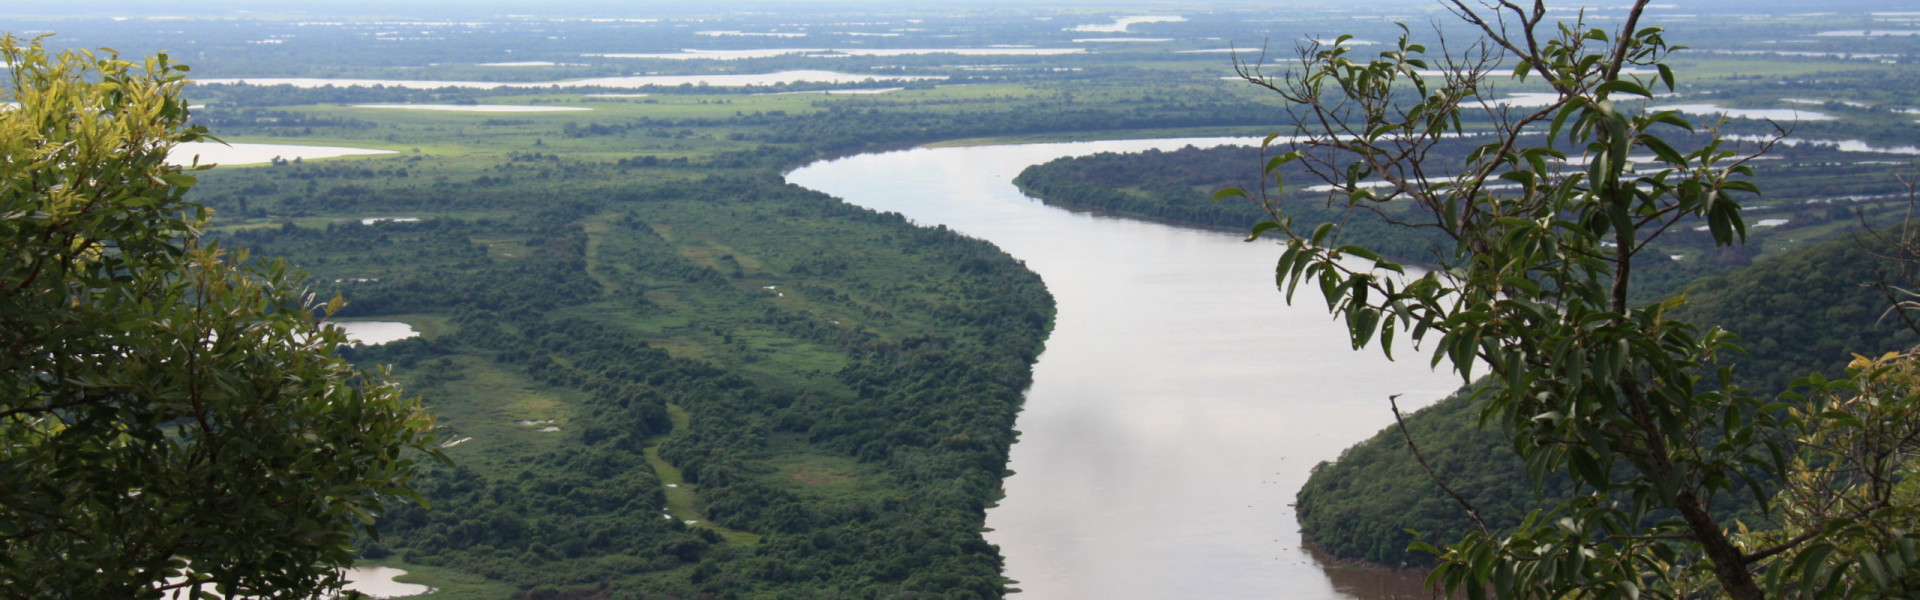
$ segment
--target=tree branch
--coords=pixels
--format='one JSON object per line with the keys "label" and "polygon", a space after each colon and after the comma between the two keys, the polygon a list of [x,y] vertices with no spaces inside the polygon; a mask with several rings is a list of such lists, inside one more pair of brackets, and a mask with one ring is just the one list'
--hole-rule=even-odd
{"label": "tree branch", "polygon": [[1390,406],[1396,421],[1397,426],[1411,452],[1429,478],[1458,504],[1459,504],[1484,534],[1491,535],[1491,531],[1475,507],[1466,499],[1441,480],[1419,450],[1406,425],[1397,404],[1397,399],[1400,394],[1389,395]]}

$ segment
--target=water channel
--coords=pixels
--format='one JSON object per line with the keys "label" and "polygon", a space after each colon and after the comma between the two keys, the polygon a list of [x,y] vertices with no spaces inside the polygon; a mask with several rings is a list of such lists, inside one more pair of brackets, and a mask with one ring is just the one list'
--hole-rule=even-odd
{"label": "water channel", "polygon": [[876,210],[902,213],[923,226],[943,225],[996,244],[1040,274],[1059,304],[1057,319],[1017,424],[1022,434],[1012,453],[1005,499],[988,513],[989,541],[999,546],[1022,600],[1211,598],[1380,599],[1410,594],[1409,578],[1323,567],[1302,546],[1290,503],[1313,466],[1391,423],[1386,397],[1403,393],[1402,406],[1426,404],[1457,388],[1457,377],[1428,370],[1426,357],[1401,347],[1399,362],[1387,362],[1376,349],[1350,352],[1343,328],[1329,317],[1316,291],[1303,290],[1293,307],[1274,288],[1272,270],[1280,249],[1271,242],[1245,243],[1241,236],[1060,210],[1022,195],[1010,181],[1025,167],[1063,156],[1251,141],[1182,139],[916,149],[811,163],[789,174],[787,180]]}

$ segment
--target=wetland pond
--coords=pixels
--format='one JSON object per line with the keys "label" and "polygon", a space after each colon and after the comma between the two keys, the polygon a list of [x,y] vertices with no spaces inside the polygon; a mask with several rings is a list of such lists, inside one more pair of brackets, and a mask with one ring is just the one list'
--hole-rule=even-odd
{"label": "wetland pond", "polygon": [[1021,600],[1210,598],[1381,599],[1418,595],[1418,576],[1324,567],[1302,544],[1291,504],[1312,467],[1392,423],[1386,397],[1395,394],[1419,407],[1458,388],[1458,376],[1427,369],[1428,358],[1397,344],[1398,362],[1387,362],[1376,348],[1351,352],[1344,327],[1329,316],[1316,291],[1302,291],[1293,307],[1274,289],[1272,272],[1281,248],[1272,242],[1246,243],[1241,235],[1078,213],[1050,207],[1021,194],[1011,181],[1022,169],[1057,157],[1258,140],[1184,139],[939,148],[861,155],[807,165],[789,174],[787,180],[875,210],[901,213],[923,226],[941,225],[993,242],[1040,274],[1057,301],[1058,315],[1016,426],[1022,432],[1012,451],[1004,499],[987,513],[988,540],[1000,547]]}

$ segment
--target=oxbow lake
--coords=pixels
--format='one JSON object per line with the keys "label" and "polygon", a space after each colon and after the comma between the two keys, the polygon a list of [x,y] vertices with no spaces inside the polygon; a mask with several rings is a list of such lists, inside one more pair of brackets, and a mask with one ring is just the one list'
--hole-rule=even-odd
{"label": "oxbow lake", "polygon": [[1374,349],[1350,351],[1344,328],[1328,316],[1317,292],[1302,290],[1298,306],[1288,306],[1272,284],[1277,244],[1242,242],[1244,236],[1070,212],[1025,197],[1010,182],[1022,169],[1057,157],[1257,140],[1183,139],[921,149],[856,156],[807,165],[787,175],[789,181],[877,210],[901,213],[923,226],[943,225],[996,244],[1040,274],[1057,300],[1058,316],[1021,414],[1003,501],[987,514],[988,540],[1000,547],[1023,600],[1212,598],[1313,600],[1392,597],[1417,592],[1417,578],[1325,569],[1303,548],[1290,504],[1313,466],[1392,423],[1387,396],[1402,393],[1402,408],[1427,405],[1459,387],[1457,376],[1429,371],[1427,357],[1402,344],[1393,363]]}

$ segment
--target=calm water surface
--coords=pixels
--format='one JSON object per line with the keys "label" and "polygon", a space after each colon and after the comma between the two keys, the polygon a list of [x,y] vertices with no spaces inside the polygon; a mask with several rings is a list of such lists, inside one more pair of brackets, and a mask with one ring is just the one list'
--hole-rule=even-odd
{"label": "calm water surface", "polygon": [[1457,377],[1427,370],[1425,357],[1408,353],[1392,364],[1373,351],[1350,352],[1343,328],[1328,316],[1316,292],[1302,291],[1299,306],[1289,307],[1274,289],[1272,270],[1280,249],[1271,242],[1244,243],[1240,236],[1068,212],[1025,197],[1010,182],[1024,167],[1062,156],[1224,143],[1230,140],[1192,139],[926,149],[857,156],[809,165],[789,174],[788,180],[877,210],[899,212],[924,225],[944,225],[997,244],[1040,274],[1058,302],[1058,317],[1019,420],[1004,502],[988,512],[989,541],[999,545],[1024,600],[1212,598],[1379,599],[1408,594],[1405,578],[1325,569],[1302,547],[1290,503],[1312,466],[1391,423],[1386,397],[1404,393],[1403,407],[1424,405],[1457,388]]}

